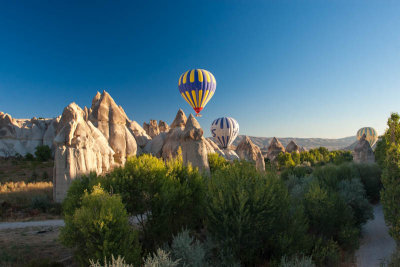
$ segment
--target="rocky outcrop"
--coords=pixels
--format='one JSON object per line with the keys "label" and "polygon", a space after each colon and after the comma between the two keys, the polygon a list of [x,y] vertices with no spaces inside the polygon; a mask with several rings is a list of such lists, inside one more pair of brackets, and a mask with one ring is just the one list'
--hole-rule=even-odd
{"label": "rocky outcrop", "polygon": [[199,170],[209,172],[209,166],[207,154],[207,142],[203,135],[203,131],[198,122],[191,113],[186,123],[185,128],[181,135],[182,153],[183,160],[185,164],[190,164],[194,167],[198,167]]}
{"label": "rocky outcrop", "polygon": [[135,155],[137,154],[137,144],[135,138],[127,127],[127,123],[128,119],[123,109],[118,106],[109,94],[105,90],[100,96],[98,91],[92,102],[91,110],[88,117],[88,121],[92,122],[93,125],[100,130],[108,141],[108,142],[115,153],[114,156],[114,161],[119,164],[124,164],[128,156]]}
{"label": "rocky outcrop", "polygon": [[170,127],[171,129],[179,127],[185,127],[187,120],[187,118],[185,114],[182,109],[179,109],[177,114],[175,118]]}
{"label": "rocky outcrop", "polygon": [[64,109],[62,116],[57,128],[57,134],[54,140],[55,148],[55,164],[53,178],[53,184],[54,188],[53,192],[55,201],[61,202],[64,198],[71,182],[78,177],[84,174],[88,174],[93,171],[99,174],[103,173],[111,169],[114,165],[114,152],[104,134],[89,121],[85,121],[85,111],[81,109],[77,104],[73,103]]}
{"label": "rocky outcrop", "polygon": [[127,124],[128,129],[129,129],[134,136],[139,147],[144,148],[146,145],[151,139],[151,138],[141,126],[135,121],[128,121]]}
{"label": "rocky outcrop", "polygon": [[167,133],[163,132],[162,132],[147,143],[143,150],[145,154],[146,153],[154,155],[152,156],[161,157],[162,155],[162,153],[165,140],[167,136]]}
{"label": "rocky outcrop", "polygon": [[224,149],[223,151],[222,149],[223,155],[223,157],[227,160],[232,161],[236,160],[240,160],[239,156],[237,154],[234,150],[228,149]]}
{"label": "rocky outcrop", "polygon": [[181,145],[181,140],[182,134],[186,125],[187,119],[186,115],[185,114],[182,109],[179,109],[175,118],[171,125],[171,128],[167,134],[164,143],[162,150],[162,157],[165,159],[170,159],[176,157],[178,154],[178,150]]}
{"label": "rocky outcrop", "polygon": [[259,171],[265,171],[265,165],[264,158],[259,147],[253,144],[252,140],[247,136],[246,135],[238,145],[236,149],[237,154],[241,160],[246,160],[255,163],[256,167]]}
{"label": "rocky outcrop", "polygon": [[159,120],[158,126],[160,133],[164,132],[168,132],[170,129],[170,128],[167,123],[161,120]]}
{"label": "rocky outcrop", "polygon": [[160,132],[160,131],[156,120],[150,120],[149,124],[148,125],[145,121],[143,124],[143,128],[150,137],[153,138],[161,133]]}
{"label": "rocky outcrop", "polygon": [[291,153],[293,152],[300,153],[300,147],[292,140],[286,147],[286,152]]}
{"label": "rocky outcrop", "polygon": [[49,119],[38,119],[35,117],[31,119],[14,119],[9,114],[1,112],[0,115],[0,156],[6,157],[18,154],[25,155],[28,153],[34,154],[37,146],[43,145],[47,145],[54,150],[53,141],[52,143],[54,137],[59,118]]}
{"label": "rocky outcrop", "polygon": [[270,161],[274,161],[277,156],[282,152],[283,153],[285,152],[285,148],[283,146],[275,136],[271,141],[269,146],[268,149],[267,157]]}
{"label": "rocky outcrop", "polygon": [[358,163],[371,163],[375,162],[374,154],[369,142],[366,139],[365,133],[358,142],[354,149],[353,154],[353,160]]}

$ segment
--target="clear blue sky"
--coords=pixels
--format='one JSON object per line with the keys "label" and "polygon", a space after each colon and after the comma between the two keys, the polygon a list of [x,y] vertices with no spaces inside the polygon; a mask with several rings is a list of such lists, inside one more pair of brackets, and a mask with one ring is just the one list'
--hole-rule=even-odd
{"label": "clear blue sky", "polygon": [[141,124],[151,119],[161,119],[171,123],[178,109],[182,107],[188,115],[192,110],[179,94],[177,86],[178,79],[182,72],[194,68],[203,68],[213,72],[217,81],[216,93],[203,112],[203,117],[199,121],[207,133],[212,119],[221,116],[232,116],[239,122],[241,134],[258,136],[299,137],[322,137],[333,138],[354,135],[361,126],[373,126],[381,135],[390,112],[400,111],[400,1],[375,0],[343,1],[221,1],[164,1],[0,1],[0,109],[16,118],[51,117],[61,114],[64,107],[74,101],[81,106],[89,106],[96,91],[106,89],[125,110],[128,116]]}

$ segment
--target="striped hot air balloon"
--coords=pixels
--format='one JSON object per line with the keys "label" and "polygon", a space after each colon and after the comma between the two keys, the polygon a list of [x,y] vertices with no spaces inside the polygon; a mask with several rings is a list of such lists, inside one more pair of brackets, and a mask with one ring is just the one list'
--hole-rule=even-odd
{"label": "striped hot air balloon", "polygon": [[230,146],[236,138],[239,132],[239,125],[236,120],[230,117],[222,117],[213,121],[210,128],[212,136],[214,137],[221,146],[222,148],[226,148]]}
{"label": "striped hot air balloon", "polygon": [[202,69],[195,69],[187,71],[180,76],[178,83],[178,87],[181,95],[189,104],[195,111],[197,117],[201,116],[199,113],[205,106],[213,96],[216,89],[216,82],[215,78],[212,73],[206,70]]}
{"label": "striped hot air balloon", "polygon": [[378,139],[378,135],[376,130],[374,128],[370,127],[363,127],[357,131],[357,140],[360,140],[363,135],[365,134],[366,136],[366,140],[370,143],[371,147],[373,146]]}

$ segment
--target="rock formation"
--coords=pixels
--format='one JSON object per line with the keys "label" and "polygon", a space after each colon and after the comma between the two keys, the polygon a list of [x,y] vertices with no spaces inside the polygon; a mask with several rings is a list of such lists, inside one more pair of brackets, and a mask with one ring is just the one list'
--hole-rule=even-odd
{"label": "rock formation", "polygon": [[207,154],[207,142],[203,135],[203,131],[198,122],[191,113],[186,123],[185,128],[181,135],[182,153],[183,161],[186,165],[190,163],[193,167],[198,167],[199,170],[209,172],[209,166]]}
{"label": "rock formation", "polygon": [[292,140],[286,147],[286,152],[291,153],[293,152],[300,153],[300,147]]}
{"label": "rock formation", "polygon": [[164,132],[168,132],[170,128],[167,123],[161,120],[159,120],[158,126],[160,133]]}
{"label": "rock formation", "polygon": [[247,136],[246,135],[239,144],[236,149],[237,154],[241,160],[246,160],[255,163],[256,167],[259,171],[264,171],[265,169],[265,165],[264,158],[259,147],[253,144],[252,140]]}
{"label": "rock formation", "polygon": [[187,119],[186,115],[185,114],[182,109],[179,109],[175,118],[171,125],[171,128],[166,136],[164,144],[162,150],[162,157],[165,159],[170,159],[177,156],[178,150],[181,145],[180,142],[183,131],[186,125]]}
{"label": "rock formation", "polygon": [[274,161],[277,155],[279,155],[282,151],[283,153],[285,152],[285,148],[283,146],[275,136],[271,141],[269,146],[268,149],[268,156],[267,156],[270,161]]}
{"label": "rock formation", "polygon": [[37,146],[43,145],[47,145],[54,150],[53,141],[58,122],[60,118],[46,119],[39,119],[35,118],[29,119],[14,119],[9,114],[1,112],[0,115],[0,156],[6,157],[9,156],[13,156],[16,154],[26,155],[28,153],[34,154]]}
{"label": "rock formation", "polygon": [[127,124],[128,129],[129,129],[134,136],[136,140],[137,144],[140,148],[144,148],[146,145],[151,139],[151,138],[141,126],[135,121],[128,121]]}
{"label": "rock formation", "polygon": [[111,169],[114,165],[114,152],[104,134],[89,121],[85,121],[85,111],[81,109],[78,105],[72,103],[64,109],[62,116],[57,128],[57,134],[54,141],[56,147],[55,152],[55,164],[53,178],[53,190],[54,200],[60,202],[65,198],[67,190],[72,180],[84,174],[89,174],[92,170],[99,174],[103,173]]}
{"label": "rock formation", "polygon": [[375,162],[374,154],[372,149],[369,143],[366,139],[365,133],[358,142],[354,149],[353,155],[353,159],[355,162],[362,163],[371,163]]}
{"label": "rock formation", "polygon": [[120,108],[106,91],[101,94],[97,93],[92,102],[91,110],[88,117],[88,120],[103,133],[114,152],[114,161],[119,164],[124,164],[128,155],[137,155],[137,144],[135,139],[131,132],[127,127],[127,120],[129,120],[122,108]]}
{"label": "rock formation", "polygon": [[156,120],[150,120],[149,124],[148,125],[145,121],[143,124],[143,128],[150,137],[153,138],[161,133],[160,132],[160,131]]}

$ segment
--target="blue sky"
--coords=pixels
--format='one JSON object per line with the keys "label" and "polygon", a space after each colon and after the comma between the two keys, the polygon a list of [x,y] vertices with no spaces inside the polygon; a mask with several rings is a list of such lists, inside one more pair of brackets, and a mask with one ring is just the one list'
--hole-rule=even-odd
{"label": "blue sky", "polygon": [[208,136],[210,122],[219,116],[232,116],[239,122],[241,134],[259,136],[336,138],[354,135],[361,126],[373,126],[381,135],[390,112],[400,112],[400,1],[285,1],[195,1],[0,1],[0,111],[6,112],[17,118],[52,117],[61,114],[64,107],[73,101],[82,107],[89,106],[96,91],[107,90],[130,118],[142,123],[151,119],[161,119],[171,123],[178,109],[182,107],[188,115],[192,110],[179,94],[177,83],[182,72],[194,68],[203,68],[212,72],[218,81],[215,95],[205,108],[199,121]]}

